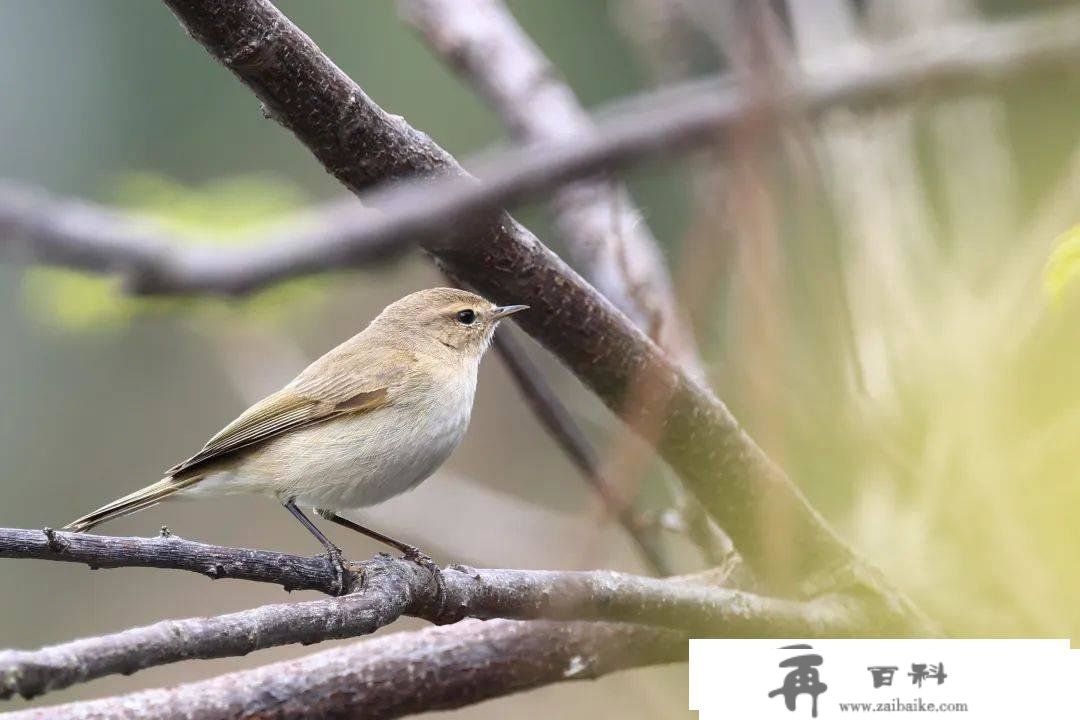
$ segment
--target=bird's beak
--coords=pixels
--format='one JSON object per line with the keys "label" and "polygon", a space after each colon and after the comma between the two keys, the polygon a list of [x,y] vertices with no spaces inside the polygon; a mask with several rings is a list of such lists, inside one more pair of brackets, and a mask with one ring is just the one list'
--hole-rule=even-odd
{"label": "bird's beak", "polygon": [[492,315],[495,320],[499,320],[519,312],[529,309],[529,305],[509,305],[494,308]]}

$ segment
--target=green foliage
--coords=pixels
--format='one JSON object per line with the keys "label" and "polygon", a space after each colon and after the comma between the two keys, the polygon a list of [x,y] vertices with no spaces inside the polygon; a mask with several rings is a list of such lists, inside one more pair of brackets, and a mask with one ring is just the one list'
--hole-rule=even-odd
{"label": "green foliage", "polygon": [[[169,178],[149,173],[138,173],[125,176],[117,185],[113,201],[137,214],[151,219],[176,238],[194,244],[240,245],[256,243],[306,204],[303,194],[294,186],[276,179],[248,176],[217,179],[192,187]],[[269,320],[281,317],[283,312],[302,312],[322,298],[326,280],[314,278],[281,284],[243,300],[127,297],[119,291],[117,280],[63,269],[33,268],[25,274],[24,293],[27,303],[44,322],[68,330],[96,330],[121,327],[136,316],[149,313],[196,312],[201,314],[228,312],[239,306],[248,316]]]}

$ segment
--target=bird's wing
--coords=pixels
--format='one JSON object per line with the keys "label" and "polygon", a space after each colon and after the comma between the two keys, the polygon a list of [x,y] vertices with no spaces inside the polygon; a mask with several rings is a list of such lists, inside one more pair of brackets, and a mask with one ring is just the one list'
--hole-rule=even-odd
{"label": "bird's wing", "polygon": [[[224,456],[292,431],[348,414],[370,412],[390,404],[396,379],[409,371],[413,358],[409,356],[388,358],[380,356],[380,362],[365,365],[362,357],[339,358],[329,354],[311,365],[289,385],[255,404],[217,434],[195,455],[166,471],[169,476],[184,475]],[[350,372],[346,367],[358,369]]]}

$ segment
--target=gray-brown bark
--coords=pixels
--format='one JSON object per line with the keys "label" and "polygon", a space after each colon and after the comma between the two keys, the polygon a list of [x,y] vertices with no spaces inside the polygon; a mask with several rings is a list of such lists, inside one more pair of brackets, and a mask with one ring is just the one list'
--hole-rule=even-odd
{"label": "gray-brown bark", "polygon": [[[405,17],[420,31],[430,48],[483,95],[504,121],[516,141],[527,144],[572,140],[597,132],[592,120],[550,61],[522,29],[501,0],[401,0]],[[679,309],[664,255],[625,187],[613,180],[585,180],[557,189],[549,207],[570,254],[583,275],[661,347],[694,376],[705,379],[705,371],[692,334]],[[700,505],[675,483],[673,493],[689,538],[696,543],[711,566],[733,563],[731,541],[707,517]]]}
{"label": "gray-brown bark", "polygon": [[[421,32],[428,45],[485,97],[503,120],[515,140],[523,144],[569,141],[597,132],[592,121],[554,67],[513,18],[503,3],[495,0],[405,0],[399,3],[407,20]],[[550,204],[559,232],[566,238],[569,254],[586,278],[663,348],[688,369],[703,374],[694,339],[680,316],[665,258],[625,188],[616,181],[584,181],[558,189]]]}
{"label": "gray-brown bark", "polygon": [[685,660],[688,637],[678,632],[634,625],[601,623],[520,622],[496,620],[487,622],[469,621],[446,627],[389,635],[302,658],[166,689],[158,689],[106,699],[23,711],[4,716],[10,720],[43,720],[61,717],[67,720],[271,720],[327,720],[360,717],[370,720],[385,720],[430,710],[455,708],[557,682],[595,678],[621,669]]}
{"label": "gray-brown bark", "polygon": [[[407,614],[438,624],[455,623],[467,617],[480,618],[623,621],[669,628],[696,635],[805,637],[848,635],[865,629],[856,604],[834,597],[808,603],[774,599],[689,581],[655,579],[607,571],[567,572],[477,569],[454,566],[444,569],[442,595],[425,567],[382,555],[349,566],[350,593],[342,597],[287,604],[275,604],[215,617],[169,620],[104,636],[89,638],[31,651],[0,650],[0,699],[16,694],[29,697],[110,674],[129,674],[146,668],[188,659],[236,656],[283,644],[310,643],[369,634]],[[173,537],[125,538],[0,528],[0,557],[40,559],[82,563],[95,567],[154,567],[195,571],[213,578],[239,578],[331,592],[335,580],[325,559],[207,545]]]}

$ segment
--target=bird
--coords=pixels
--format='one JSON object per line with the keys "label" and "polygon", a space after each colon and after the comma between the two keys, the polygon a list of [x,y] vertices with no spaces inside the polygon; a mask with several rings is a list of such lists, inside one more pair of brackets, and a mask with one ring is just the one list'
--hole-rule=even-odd
{"label": "bird", "polygon": [[211,498],[235,494],[264,495],[281,503],[325,549],[339,589],[344,587],[345,570],[341,550],[326,537],[302,509],[400,550],[405,558],[426,566],[438,579],[438,566],[417,548],[342,517],[341,512],[376,505],[418,486],[447,459],[466,434],[476,389],[478,366],[501,320],[529,308],[525,305],[498,306],[473,292],[455,288],[431,288],[410,294],[388,305],[365,329],[318,358],[283,388],[258,401],[209,440],[196,454],[166,470],[164,479],[122,497],[68,524],[63,530],[78,533],[170,500]]}

